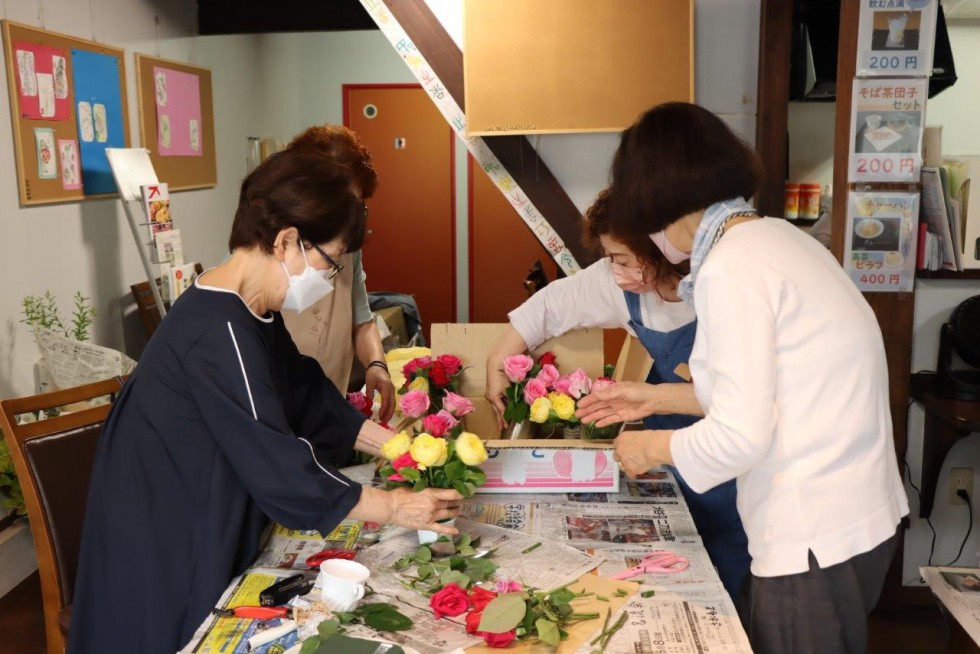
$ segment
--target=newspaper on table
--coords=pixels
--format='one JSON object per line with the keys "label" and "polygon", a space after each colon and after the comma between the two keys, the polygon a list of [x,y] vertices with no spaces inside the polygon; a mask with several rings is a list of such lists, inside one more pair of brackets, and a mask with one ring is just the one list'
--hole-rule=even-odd
{"label": "newspaper on table", "polygon": [[54,382],[59,388],[69,388],[113,378],[117,376],[129,374],[137,363],[122,352],[69,338],[52,330],[37,326],[35,330],[35,337],[41,356],[46,360]]}
{"label": "newspaper on table", "polygon": [[944,567],[920,567],[920,573],[932,591],[974,641],[980,646],[980,568]]}
{"label": "newspaper on table", "polygon": [[[415,607],[400,601],[396,598],[376,593],[367,601],[389,603],[395,605],[397,610],[413,621],[413,626],[408,630],[393,632],[386,632],[380,635],[385,641],[393,642],[422,654],[442,654],[456,650],[464,650],[468,647],[483,643],[482,637],[467,634],[462,622],[457,619],[436,619],[431,610]],[[375,639],[379,637],[379,633],[367,626],[351,624],[345,627],[345,635],[358,638]]]}
{"label": "newspaper on table", "polygon": [[[278,627],[285,622],[285,618],[265,620],[215,616],[208,617],[198,629],[188,644],[181,650],[179,654],[271,654],[282,651],[298,643],[297,632],[294,630],[267,644],[254,649],[249,649],[248,640],[264,631]],[[292,573],[285,571],[277,573],[249,572],[236,578],[222,596],[218,604],[218,608],[232,608],[240,606],[259,606],[259,594],[269,586]]]}
{"label": "newspaper on table", "polygon": [[529,533],[540,538],[552,539],[578,546],[600,547],[604,545],[635,544],[662,546],[678,543],[700,545],[702,541],[687,509],[660,505],[617,505],[584,503],[576,505],[558,504],[537,505],[532,514],[532,521]]}
{"label": "newspaper on table", "polygon": [[[634,654],[638,652],[653,652],[659,654],[751,654],[752,650],[730,598],[724,594],[716,599],[692,600],[670,597],[661,597],[659,592],[648,599],[636,594],[622,609],[629,616],[623,626],[610,640],[604,650],[605,654]],[[575,654],[588,654],[595,649],[586,642]],[[618,612],[609,618],[611,625],[618,617]]]}
{"label": "newspaper on table", "polygon": [[588,553],[599,553],[606,559],[595,572],[600,576],[610,577],[629,568],[639,565],[644,555],[661,550],[687,558],[690,567],[680,572],[668,573],[647,573],[628,579],[641,585],[644,590],[655,589],[657,596],[662,596],[666,593],[676,593],[678,597],[694,599],[712,599],[722,596],[727,596],[727,592],[718,577],[706,550],[700,545],[673,544],[666,547],[656,547],[640,545],[626,545],[584,550]]}
{"label": "newspaper on table", "polygon": [[362,530],[365,525],[359,521],[345,520],[325,537],[315,530],[291,530],[276,523],[266,543],[252,567],[265,569],[308,570],[305,559],[325,549],[354,549],[361,541]]}
{"label": "newspaper on table", "polygon": [[[492,561],[499,566],[494,576],[498,579],[514,579],[526,585],[542,589],[550,589],[569,584],[596,567],[603,561],[603,557],[594,557],[561,543],[540,539],[514,531],[457,518],[456,526],[460,533],[480,539],[479,549],[494,549]],[[429,601],[420,594],[405,588],[398,573],[392,569],[395,562],[418,549],[416,532],[407,532],[390,538],[366,550],[357,560],[373,571],[368,585],[376,592],[398,598],[402,602],[426,609]]]}

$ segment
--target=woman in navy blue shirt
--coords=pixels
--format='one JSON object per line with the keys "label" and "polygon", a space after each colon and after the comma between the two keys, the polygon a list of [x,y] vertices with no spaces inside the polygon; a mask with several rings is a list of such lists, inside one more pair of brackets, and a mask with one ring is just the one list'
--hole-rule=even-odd
{"label": "woman in navy blue shirt", "polygon": [[316,529],[326,534],[347,517],[455,534],[455,530],[436,522],[459,514],[457,492],[431,489],[420,493],[363,488],[339,472],[355,448],[375,455],[391,434],[349,406],[315,360],[300,355],[284,327],[279,309],[303,310],[330,292],[340,254],[361,248],[366,218],[356,179],[372,169],[369,155],[350,132],[348,146],[360,154],[354,167],[313,148],[291,147],[269,158],[244,180],[230,238],[230,259],[205,273],[179,298],[149,343],[135,371],[117,399],[98,444],[86,516],[68,647],[70,654],[117,652],[174,652],[186,643],[214,606],[231,578],[244,570],[257,553],[260,535],[270,519],[294,529]]}

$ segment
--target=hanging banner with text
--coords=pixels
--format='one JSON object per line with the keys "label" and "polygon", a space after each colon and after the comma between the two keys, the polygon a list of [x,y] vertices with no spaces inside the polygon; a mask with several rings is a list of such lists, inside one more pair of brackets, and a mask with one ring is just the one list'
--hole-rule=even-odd
{"label": "hanging banner with text", "polygon": [[844,262],[849,275],[861,291],[880,292],[907,292],[912,290],[915,272],[917,224],[919,212],[919,194],[898,192],[850,192],[848,200],[847,232]]}

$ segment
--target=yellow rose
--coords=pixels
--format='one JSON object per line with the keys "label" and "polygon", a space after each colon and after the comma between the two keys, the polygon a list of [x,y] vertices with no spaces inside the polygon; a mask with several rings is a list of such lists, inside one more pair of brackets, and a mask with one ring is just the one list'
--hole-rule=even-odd
{"label": "yellow rose", "polygon": [[448,457],[448,447],[446,441],[440,438],[436,438],[429,434],[424,433],[417,436],[411,444],[409,450],[412,457],[415,461],[419,463],[419,468],[423,471],[426,467],[433,466],[439,466],[444,465]]}
{"label": "yellow rose", "polygon": [[411,440],[410,436],[406,432],[402,432],[387,440],[381,447],[381,452],[384,457],[389,460],[393,460],[409,451]]}
{"label": "yellow rose", "polygon": [[558,418],[562,420],[568,420],[573,417],[575,410],[575,402],[570,396],[563,394],[559,394],[552,402],[552,405]]}
{"label": "yellow rose", "polygon": [[530,408],[530,421],[538,423],[543,423],[548,420],[552,406],[551,401],[545,397],[538,397],[533,403]]}
{"label": "yellow rose", "polygon": [[425,393],[429,393],[429,385],[428,381],[425,377],[419,376],[412,381],[409,386],[409,390],[419,390]]}
{"label": "yellow rose", "polygon": [[484,462],[489,457],[482,441],[477,435],[469,432],[463,432],[457,437],[455,451],[461,461],[468,466],[477,466]]}

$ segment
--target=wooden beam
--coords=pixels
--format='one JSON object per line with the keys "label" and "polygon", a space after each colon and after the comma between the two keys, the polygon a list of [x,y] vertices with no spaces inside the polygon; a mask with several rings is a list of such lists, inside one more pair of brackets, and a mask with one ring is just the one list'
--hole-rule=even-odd
{"label": "wooden beam", "polygon": [[787,179],[788,139],[788,113],[791,47],[792,41],[793,3],[785,0],[763,0],[760,15],[760,28],[757,123],[756,128],[756,149],[763,162],[764,178],[757,196],[757,206],[762,215],[782,216],[784,212],[784,183]]}
{"label": "wooden beam", "polygon": [[[580,213],[559,182],[526,138],[522,136],[483,137],[484,141],[527,197],[547,220],[580,266],[585,267],[597,259],[597,255],[582,245],[580,235]],[[412,40],[435,74],[459,106],[465,113],[463,53],[423,0],[386,0],[388,9]]]}

